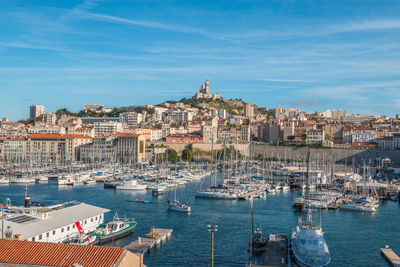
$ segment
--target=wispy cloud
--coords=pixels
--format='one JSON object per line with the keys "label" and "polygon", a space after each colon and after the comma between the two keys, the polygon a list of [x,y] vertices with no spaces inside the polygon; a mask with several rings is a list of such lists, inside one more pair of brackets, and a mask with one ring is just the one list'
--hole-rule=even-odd
{"label": "wispy cloud", "polygon": [[125,24],[144,27],[176,32],[187,33],[206,35],[206,32],[200,29],[196,28],[183,27],[178,25],[174,25],[157,22],[158,21],[144,20],[130,19],[114,16],[87,12],[77,11],[71,11],[76,15],[82,18],[91,19],[101,21],[117,23],[121,24]]}
{"label": "wispy cloud", "polygon": [[324,99],[302,99],[304,100],[288,101],[281,101],[281,104],[290,106],[301,107],[310,107],[324,105],[330,103],[331,101]]}

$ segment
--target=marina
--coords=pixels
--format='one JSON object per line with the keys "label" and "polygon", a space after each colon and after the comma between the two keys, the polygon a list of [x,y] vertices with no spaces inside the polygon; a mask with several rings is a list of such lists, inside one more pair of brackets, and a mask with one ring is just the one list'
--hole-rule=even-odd
{"label": "marina", "polygon": [[[45,205],[49,206],[68,201],[79,201],[91,205],[100,206],[112,211],[104,214],[104,221],[112,221],[115,212],[135,219],[138,223],[133,234],[115,240],[106,244],[108,246],[117,246],[124,247],[138,239],[138,236],[146,236],[149,232],[149,227],[155,225],[163,229],[173,229],[174,235],[172,239],[155,251],[151,250],[144,256],[144,263],[150,266],[157,266],[179,262],[184,259],[181,266],[209,264],[210,248],[210,237],[207,228],[207,224],[218,224],[219,231],[215,234],[215,264],[222,266],[244,266],[249,262],[248,243],[250,232],[250,205],[248,201],[230,200],[219,200],[196,198],[194,192],[201,182],[194,182],[175,188],[180,200],[191,206],[192,211],[190,215],[167,211],[166,204],[168,198],[167,194],[153,198],[151,190],[144,191],[112,190],[104,188],[102,183],[97,183],[93,185],[74,187],[52,183],[47,184],[43,183],[29,185],[29,191],[33,201],[39,201]],[[333,259],[329,266],[349,266],[360,265],[387,266],[386,260],[378,253],[372,253],[388,243],[392,244],[394,250],[400,250],[398,242],[400,235],[400,231],[394,222],[399,219],[399,203],[388,201],[380,205],[379,209],[375,213],[355,212],[338,210],[322,209],[315,212],[314,216],[316,220],[321,220],[324,231],[324,236]],[[278,192],[274,194],[268,194],[266,199],[254,199],[254,222],[255,228],[262,227],[264,233],[267,237],[272,233],[281,233],[289,236],[293,228],[298,224],[299,212],[292,208],[292,199],[298,195],[298,191],[290,192]],[[24,185],[13,184],[0,186],[0,195],[12,198],[14,205],[24,205]],[[253,264],[263,264],[263,254],[253,256]],[[352,257],[357,254],[369,254],[368,260],[364,257]],[[352,236],[358,231],[358,227],[363,227],[363,234]],[[378,227],[389,230],[378,234],[375,229]],[[227,249],[226,243],[231,244],[231,248]],[[337,225],[341,226],[341,231],[337,231]],[[193,243],[197,244],[194,248]]]}

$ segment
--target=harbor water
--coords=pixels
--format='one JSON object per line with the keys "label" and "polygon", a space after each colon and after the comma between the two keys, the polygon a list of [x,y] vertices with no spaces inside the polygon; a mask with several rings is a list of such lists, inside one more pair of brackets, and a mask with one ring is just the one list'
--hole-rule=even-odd
{"label": "harbor water", "polygon": [[[107,208],[111,210],[106,216],[106,220],[111,220],[115,212],[121,217],[135,218],[138,223],[135,234],[108,244],[118,246],[123,246],[147,233],[152,226],[160,228],[173,228],[172,238],[160,247],[145,256],[144,263],[148,266],[209,266],[211,261],[211,236],[207,229],[207,225],[218,225],[218,230],[215,234],[215,266],[244,266],[249,263],[248,244],[250,233],[250,203],[246,201],[228,201],[203,199],[195,198],[193,192],[198,183],[193,183],[177,188],[177,198],[192,208],[191,214],[178,213],[167,210],[168,191],[164,196],[152,197],[151,191],[132,192],[104,189],[101,183],[89,186],[70,187],[50,184],[34,184],[29,186],[29,191],[33,201],[40,201],[44,206],[69,201],[78,201]],[[400,253],[400,228],[397,224],[400,220],[400,207],[398,203],[389,201],[381,205],[376,213],[367,213],[337,210],[317,211],[312,215],[316,221],[321,220],[324,233],[332,258],[331,266],[389,266],[378,250],[387,244],[391,246],[395,252]],[[269,233],[283,233],[290,235],[292,228],[297,225],[299,213],[294,211],[291,205],[291,199],[299,193],[295,192],[268,194],[266,200],[254,199],[254,226],[262,228],[265,235]],[[0,190],[1,201],[5,198],[11,198],[13,204],[22,205],[25,185],[1,185]],[[152,203],[137,203],[135,199],[144,199]]]}

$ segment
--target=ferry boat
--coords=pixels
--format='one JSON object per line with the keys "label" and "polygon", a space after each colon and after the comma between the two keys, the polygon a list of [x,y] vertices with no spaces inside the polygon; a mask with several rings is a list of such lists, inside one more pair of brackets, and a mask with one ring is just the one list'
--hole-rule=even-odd
{"label": "ferry boat", "polygon": [[133,232],[137,224],[136,221],[132,220],[122,220],[119,218],[117,212],[114,216],[114,217],[113,221],[105,223],[100,225],[99,228],[94,231],[94,235],[99,239],[99,244],[103,244],[114,240],[130,234]]}
{"label": "ferry boat", "polygon": [[314,222],[312,220],[311,210],[308,210],[307,221],[299,224],[292,232],[291,239],[292,249],[293,255],[297,264],[302,267],[319,267],[328,266],[331,261],[331,258],[328,247],[324,239],[324,238],[321,226]]}

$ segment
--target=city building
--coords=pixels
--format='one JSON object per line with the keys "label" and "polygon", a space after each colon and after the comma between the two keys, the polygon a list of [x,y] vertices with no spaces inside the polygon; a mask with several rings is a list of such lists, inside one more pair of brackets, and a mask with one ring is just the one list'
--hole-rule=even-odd
{"label": "city building", "polygon": [[225,109],[213,109],[212,111],[212,115],[213,117],[217,117],[221,119],[226,119],[227,117],[227,113]]}
{"label": "city building", "polygon": [[25,162],[26,159],[27,141],[25,137],[15,137],[13,138],[9,138],[1,140],[2,146],[1,152],[0,155],[0,160],[4,162],[21,163]]}
{"label": "city building", "polygon": [[128,112],[124,113],[121,113],[120,116],[120,122],[126,123],[126,124],[131,126],[135,126],[139,124],[143,121],[143,114],[134,112]]}
{"label": "city building", "polygon": [[172,135],[168,135],[166,138],[166,142],[169,143],[203,143],[203,140],[201,136],[193,134],[174,134]]}
{"label": "city building", "polygon": [[190,121],[193,119],[193,115],[191,112],[183,110],[169,110],[168,113],[168,117],[169,121],[175,122],[180,121]]}
{"label": "city building", "polygon": [[201,134],[203,138],[203,143],[210,143],[215,142],[217,141],[218,133],[218,128],[214,126],[210,125],[203,125],[201,128]]}
{"label": "city building", "polygon": [[100,122],[95,122],[94,124],[94,128],[95,136],[97,137],[110,135],[117,132],[123,132],[123,126],[121,122],[111,121],[104,121]]}
{"label": "city building", "polygon": [[314,146],[322,146],[325,139],[325,134],[324,130],[308,130],[310,131],[306,132],[306,144]]}
{"label": "city building", "polygon": [[45,112],[45,107],[42,105],[31,105],[30,108],[30,118],[34,118],[33,119],[38,117],[44,114]]}
{"label": "city building", "polygon": [[57,120],[57,117],[55,113],[45,112],[43,115],[43,123],[45,123],[47,125],[55,125]]}
{"label": "city building", "polygon": [[244,108],[244,116],[248,118],[252,118],[254,115],[254,107],[253,105],[249,103],[245,103]]}
{"label": "city building", "polygon": [[72,135],[50,134],[33,134],[28,137],[26,152],[26,157],[30,162],[45,163],[49,163],[72,162],[79,160],[79,152],[77,148],[82,145],[92,142],[92,137],[81,135]]}
{"label": "city building", "polygon": [[114,134],[117,136],[117,148],[116,150],[118,163],[119,162],[124,165],[131,165],[139,163],[145,161],[145,152],[146,140],[143,135],[134,134],[130,134],[118,132]]}

